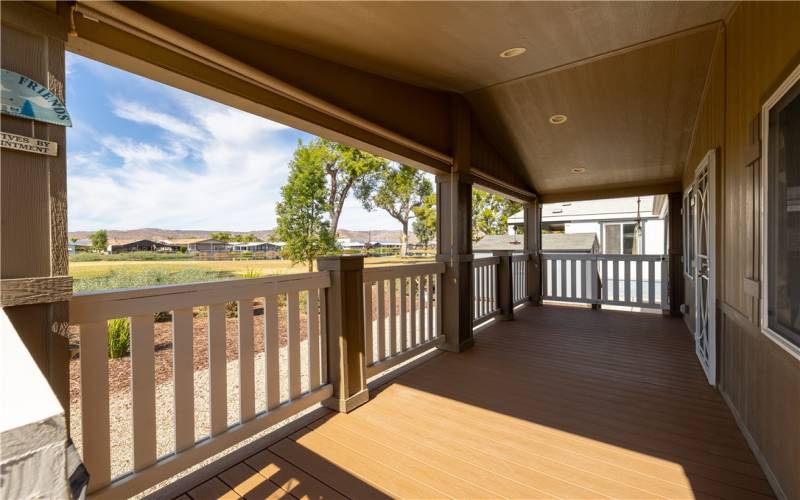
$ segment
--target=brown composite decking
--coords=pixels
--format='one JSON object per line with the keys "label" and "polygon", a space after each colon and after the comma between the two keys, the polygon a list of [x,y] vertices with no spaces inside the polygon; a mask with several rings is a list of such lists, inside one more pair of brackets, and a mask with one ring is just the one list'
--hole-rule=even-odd
{"label": "brown composite decking", "polygon": [[400,376],[375,394],[370,402],[351,413],[328,416],[264,450],[187,493],[190,498],[369,498],[392,497],[417,498],[731,498],[752,499],[774,497],[771,489],[719,394],[708,386],[694,354],[691,340],[681,320],[657,315],[547,306],[520,309],[514,322],[499,322],[480,333],[474,348],[461,354],[445,353]]}

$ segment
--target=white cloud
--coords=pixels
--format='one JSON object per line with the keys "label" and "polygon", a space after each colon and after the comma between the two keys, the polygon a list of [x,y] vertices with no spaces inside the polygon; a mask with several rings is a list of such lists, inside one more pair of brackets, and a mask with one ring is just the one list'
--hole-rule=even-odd
{"label": "white cloud", "polygon": [[[70,230],[123,229],[140,228],[246,230],[273,228],[276,222],[275,206],[280,199],[280,190],[288,175],[288,166],[298,138],[305,135],[284,125],[173,89],[166,89],[160,98],[165,100],[176,113],[168,114],[143,101],[117,99],[112,101],[112,112],[116,117],[155,128],[144,134],[127,132],[124,126],[113,128],[113,133],[78,127],[71,132],[80,135],[80,149],[69,152],[68,201]],[[340,224],[341,229],[399,229],[400,225],[383,211],[366,212],[356,199],[348,199]]]}
{"label": "white cloud", "polygon": [[115,115],[121,118],[144,124],[152,125],[181,136],[196,139],[200,139],[203,132],[201,129],[174,116],[152,110],[139,103],[115,98],[112,102],[112,110]]}

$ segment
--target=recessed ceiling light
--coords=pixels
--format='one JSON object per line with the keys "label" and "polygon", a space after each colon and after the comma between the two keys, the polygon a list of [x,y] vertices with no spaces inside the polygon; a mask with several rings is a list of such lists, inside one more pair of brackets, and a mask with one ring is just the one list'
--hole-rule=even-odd
{"label": "recessed ceiling light", "polygon": [[510,48],[503,51],[499,54],[499,57],[504,58],[510,58],[518,56],[524,53],[528,49],[520,47]]}
{"label": "recessed ceiling light", "polygon": [[556,124],[556,125],[565,123],[567,121],[567,117],[566,115],[558,114],[554,114],[556,115],[552,115],[549,119],[550,124]]}
{"label": "recessed ceiling light", "polygon": [[575,174],[580,174],[585,172],[586,170],[586,168],[582,167],[576,167],[571,169],[571,172]]}

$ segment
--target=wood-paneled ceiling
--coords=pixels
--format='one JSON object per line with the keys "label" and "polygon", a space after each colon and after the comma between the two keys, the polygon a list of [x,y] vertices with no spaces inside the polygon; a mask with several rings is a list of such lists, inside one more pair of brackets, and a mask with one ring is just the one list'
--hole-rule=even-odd
{"label": "wood-paneled ceiling", "polygon": [[[539,193],[550,194],[671,182],[679,180],[717,34],[717,24],[731,9],[731,2],[160,2],[151,8],[168,11],[205,24],[415,85],[464,94],[471,103],[481,128],[506,158]],[[512,47],[524,47],[528,51],[514,59],[499,58],[499,52]],[[567,114],[567,123],[556,126],[547,123],[550,114]],[[569,173],[575,166],[587,169],[579,175]]]}

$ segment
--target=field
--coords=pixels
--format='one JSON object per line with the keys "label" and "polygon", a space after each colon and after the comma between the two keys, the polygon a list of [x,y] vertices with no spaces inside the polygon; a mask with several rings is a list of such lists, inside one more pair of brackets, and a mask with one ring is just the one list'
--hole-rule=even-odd
{"label": "field", "polygon": [[[281,260],[239,260],[217,261],[181,260],[110,260],[106,261],[78,262],[70,261],[69,271],[75,282],[74,286],[75,292],[86,292],[99,290],[194,282],[306,272],[308,268],[303,264],[292,265],[291,261]],[[370,257],[365,259],[365,265],[369,267],[374,266],[431,262],[433,257],[414,257],[404,258],[394,257]]]}

